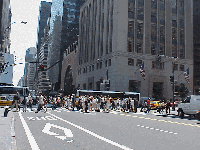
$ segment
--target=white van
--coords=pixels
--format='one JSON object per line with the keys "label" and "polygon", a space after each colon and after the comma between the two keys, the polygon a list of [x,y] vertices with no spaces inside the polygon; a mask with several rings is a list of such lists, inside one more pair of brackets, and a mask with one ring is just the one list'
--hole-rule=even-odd
{"label": "white van", "polygon": [[184,114],[191,115],[195,115],[197,118],[197,115],[200,110],[200,95],[192,95],[188,96],[184,101],[181,102],[183,103],[178,104],[178,108],[177,113],[178,111],[178,116],[182,118],[184,117]]}

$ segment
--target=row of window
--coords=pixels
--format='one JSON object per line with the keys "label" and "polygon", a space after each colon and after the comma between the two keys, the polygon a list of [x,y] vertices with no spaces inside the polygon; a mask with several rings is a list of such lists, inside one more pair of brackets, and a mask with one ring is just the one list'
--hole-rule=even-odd
{"label": "row of window", "polygon": [[[83,72],[83,74],[88,72],[89,70],[89,72],[94,71],[95,66],[93,65],[95,64],[91,65],[88,67],[84,67],[82,71],[81,67],[78,71],[78,75],[82,74]],[[103,65],[102,67],[103,62],[100,62],[96,63],[96,70],[101,69],[102,69]],[[105,62],[105,67],[111,66],[111,59],[107,60]]]}
{"label": "row of window", "polygon": [[[107,4],[107,9],[106,9],[104,0],[99,1],[95,0],[93,0],[93,2],[89,4],[89,6],[85,8],[83,12],[81,12],[81,19],[80,30],[81,36],[80,45],[79,64],[85,63],[91,60],[93,60],[97,57],[102,56],[104,52],[107,54],[112,51],[112,44],[113,16],[113,12],[114,0],[108,0],[106,6]],[[104,38],[103,33],[106,30],[107,35]],[[103,46],[103,42],[105,41],[106,47],[104,48]],[[94,21],[94,20],[98,20],[99,21]]]}
{"label": "row of window", "polygon": [[[164,69],[164,62],[152,61],[152,69],[155,69],[153,68],[157,69],[156,68],[162,70]],[[130,66],[134,66],[134,59],[130,58],[128,58],[128,65]],[[141,66],[142,62],[142,60],[138,59],[137,58],[136,66]],[[179,71],[186,71],[184,69],[184,65],[180,64],[179,69]],[[174,64],[174,70],[177,71],[178,71],[178,64]]]}

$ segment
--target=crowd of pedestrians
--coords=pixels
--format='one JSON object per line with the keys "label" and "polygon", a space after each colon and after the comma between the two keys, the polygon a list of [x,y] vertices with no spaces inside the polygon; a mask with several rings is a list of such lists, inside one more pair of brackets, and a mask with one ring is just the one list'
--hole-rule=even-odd
{"label": "crowd of pedestrians", "polygon": [[[70,95],[62,97],[56,96],[52,98],[54,103],[54,110],[59,105],[63,105],[60,107],[64,107],[68,109],[70,108],[73,110],[75,109],[83,111],[87,113],[87,112],[95,110],[96,111],[100,111],[101,109],[104,111],[108,112],[111,110],[117,110],[124,111],[137,112],[138,102],[139,101],[135,98],[130,98],[132,97],[126,98],[122,98],[116,97],[118,98],[113,98],[108,95],[109,96],[104,96],[98,95],[94,96],[86,95],[78,97],[72,94],[70,97]],[[59,99],[61,100],[58,100]]]}
{"label": "crowd of pedestrians", "polygon": [[[102,110],[104,112],[108,112],[112,110],[118,111],[129,112],[133,112],[137,113],[138,107],[140,103],[141,109],[140,107],[140,112],[144,112],[149,113],[151,109],[150,99],[146,100],[145,100],[141,103],[139,102],[137,98],[125,97],[114,97],[114,98],[108,95],[106,96],[98,95],[94,96],[86,95],[77,97],[75,94],[64,96],[59,95],[49,96],[42,95],[40,92],[37,101],[38,105],[37,110],[35,113],[37,113],[41,110],[44,110],[44,112],[47,112],[47,104],[51,104],[52,108],[52,109],[56,109],[58,107],[62,107],[68,109],[76,110],[80,110],[83,112],[87,113],[90,111],[94,111],[92,110],[98,111]],[[20,109],[19,104],[20,102],[23,106],[23,112],[26,112],[28,107],[33,111],[32,107],[33,103],[33,99],[31,94],[27,95],[25,95],[23,100],[20,99],[19,93],[17,93],[14,97],[13,104],[11,108],[11,111],[15,105],[16,106],[16,110]],[[164,112],[164,108],[167,111],[165,112],[170,114],[170,102],[168,99],[167,104],[163,102],[159,103],[158,110],[157,110],[159,113]]]}

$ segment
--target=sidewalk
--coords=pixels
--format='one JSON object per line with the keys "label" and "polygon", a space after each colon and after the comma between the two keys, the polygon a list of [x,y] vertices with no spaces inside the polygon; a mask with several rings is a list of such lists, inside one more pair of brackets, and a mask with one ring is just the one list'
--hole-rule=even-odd
{"label": "sidewalk", "polygon": [[9,117],[4,117],[4,108],[0,108],[0,149],[3,150],[16,150],[16,144],[14,128],[14,115],[12,111],[9,111],[8,116]]}

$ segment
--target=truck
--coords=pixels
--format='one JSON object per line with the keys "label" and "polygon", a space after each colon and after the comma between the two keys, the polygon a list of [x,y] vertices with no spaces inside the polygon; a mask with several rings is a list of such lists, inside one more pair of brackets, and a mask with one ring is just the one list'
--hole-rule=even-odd
{"label": "truck", "polygon": [[200,95],[191,95],[189,96],[180,103],[178,105],[178,110],[177,108],[178,115],[179,117],[184,118],[184,114],[188,115],[192,115],[196,117],[199,121],[200,119]]}

